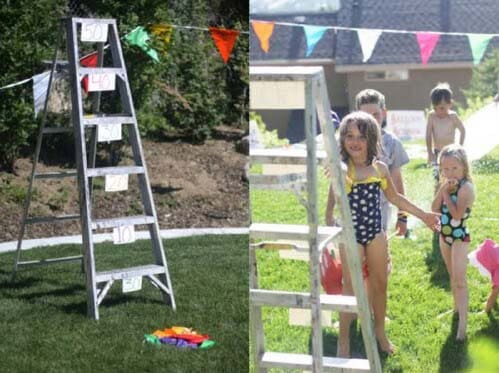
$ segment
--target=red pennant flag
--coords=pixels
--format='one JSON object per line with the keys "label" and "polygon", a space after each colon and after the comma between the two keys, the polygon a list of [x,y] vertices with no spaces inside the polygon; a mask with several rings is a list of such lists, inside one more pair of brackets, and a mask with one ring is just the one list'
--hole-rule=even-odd
{"label": "red pennant flag", "polygon": [[437,33],[425,32],[420,32],[415,34],[416,35],[420,50],[421,58],[423,65],[426,65],[441,35]]}
{"label": "red pennant flag", "polygon": [[269,48],[269,40],[273,33],[274,27],[274,22],[269,22],[251,21],[252,26],[260,42],[261,47],[264,52],[268,54]]}
{"label": "red pennant flag", "polygon": [[[81,58],[80,60],[80,64],[85,67],[96,67],[97,65],[98,60],[98,56],[97,52],[95,52]],[[85,93],[88,93],[88,76],[85,76],[82,80],[83,87],[85,91]]]}
{"label": "red pennant flag", "polygon": [[224,62],[227,63],[235,43],[240,32],[236,30],[223,29],[212,27],[209,28],[210,33],[219,52]]}

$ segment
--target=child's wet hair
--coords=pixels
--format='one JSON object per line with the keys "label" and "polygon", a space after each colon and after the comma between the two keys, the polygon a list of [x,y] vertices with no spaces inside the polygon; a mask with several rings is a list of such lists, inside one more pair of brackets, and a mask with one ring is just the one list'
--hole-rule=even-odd
{"label": "child's wet hair", "polygon": [[376,104],[380,106],[380,108],[384,110],[386,108],[385,97],[382,93],[376,90],[372,89],[365,89],[358,93],[355,98],[355,102],[356,110],[360,110],[360,105],[372,104]]}
{"label": "child's wet hair", "polygon": [[439,154],[438,161],[439,167],[441,167],[441,162],[442,158],[447,157],[452,157],[459,161],[462,165],[464,170],[464,179],[471,181],[471,169],[466,152],[463,146],[456,144],[451,144],[444,147]]}
{"label": "child's wet hair", "polygon": [[343,161],[347,161],[349,159],[349,155],[346,150],[345,145],[345,141],[349,126],[352,122],[356,124],[360,133],[367,139],[367,164],[370,165],[375,159],[379,157],[381,147],[380,146],[380,141],[381,135],[379,127],[374,117],[367,113],[361,111],[357,111],[351,113],[344,117],[339,127],[340,141],[340,154]]}
{"label": "child's wet hair", "polygon": [[439,83],[431,90],[430,95],[430,97],[432,105],[435,106],[443,102],[450,104],[452,101],[452,96],[453,94],[451,89],[448,83]]}

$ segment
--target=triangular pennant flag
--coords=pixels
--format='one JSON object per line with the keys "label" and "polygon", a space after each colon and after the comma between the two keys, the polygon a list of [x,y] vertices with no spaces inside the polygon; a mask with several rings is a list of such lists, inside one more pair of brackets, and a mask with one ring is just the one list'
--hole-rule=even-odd
{"label": "triangular pennant flag", "polygon": [[424,66],[428,61],[431,56],[434,49],[441,35],[437,33],[427,32],[417,32],[416,35],[420,50],[421,59]]}
{"label": "triangular pennant flag", "polygon": [[45,71],[45,72],[32,76],[33,84],[33,90],[34,106],[35,118],[38,113],[43,107],[45,102],[47,93],[49,80],[50,76],[50,71]]}
{"label": "triangular pennant flag", "polygon": [[475,65],[479,64],[490,41],[493,35],[481,34],[467,34],[470,45],[473,57],[473,64]]}
{"label": "triangular pennant flag", "polygon": [[147,27],[147,29],[151,34],[155,36],[155,40],[160,43],[156,43],[158,49],[164,56],[167,52],[167,48],[170,43],[173,31],[173,27],[171,25],[159,24],[152,24]]}
{"label": "triangular pennant flag", "polygon": [[[98,60],[98,56],[97,52],[95,52],[81,58],[80,60],[80,64],[85,67],[96,67],[97,65]],[[88,93],[88,76],[86,76],[82,79],[82,83],[85,93]]]}
{"label": "triangular pennant flag", "polygon": [[159,58],[156,50],[152,48],[147,44],[150,39],[149,35],[143,26],[138,26],[124,37],[127,42],[131,45],[137,46],[143,50],[146,54],[148,54],[155,62],[159,62]]}
{"label": "triangular pennant flag", "polygon": [[227,63],[235,43],[239,35],[239,31],[235,30],[222,29],[213,27],[209,28],[210,33],[219,52],[224,62]]}
{"label": "triangular pennant flag", "polygon": [[262,50],[266,53],[269,51],[269,40],[273,32],[274,28],[274,22],[269,22],[251,21],[252,26],[256,35],[259,39]]}
{"label": "triangular pennant flag", "polygon": [[357,32],[363,55],[363,62],[367,62],[370,58],[373,52],[377,42],[379,38],[382,33],[382,30],[368,29],[358,29]]}
{"label": "triangular pennant flag", "polygon": [[307,45],[306,57],[310,56],[315,46],[322,37],[324,33],[328,28],[323,26],[314,26],[304,25],[303,28],[305,33]]}

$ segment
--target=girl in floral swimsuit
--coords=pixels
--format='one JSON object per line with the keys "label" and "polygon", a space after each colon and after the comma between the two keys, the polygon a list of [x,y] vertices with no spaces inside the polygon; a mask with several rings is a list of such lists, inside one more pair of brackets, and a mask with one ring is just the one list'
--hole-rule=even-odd
{"label": "girl in floral swimsuit", "polygon": [[[387,262],[388,258],[387,239],[381,225],[380,193],[382,189],[389,201],[400,209],[408,212],[418,217],[426,223],[431,229],[435,229],[438,224],[438,214],[423,211],[396,191],[387,166],[382,162],[377,160],[381,136],[379,128],[374,118],[369,114],[362,112],[355,112],[346,116],[340,124],[340,151],[342,159],[347,165],[347,191],[358,248],[367,265],[369,273],[367,282],[374,315],[375,333],[381,349],[388,353],[393,353],[395,348],[385,334],[384,326],[386,311],[387,287]],[[340,326],[338,346],[338,356],[343,357],[349,356],[349,327],[354,315],[347,313],[340,313]],[[340,248],[343,276],[343,294],[353,295],[350,277],[344,250]],[[333,213],[335,202],[331,186],[326,211],[326,223],[330,225],[334,224]]]}
{"label": "girl in floral swimsuit", "polygon": [[442,178],[432,206],[432,210],[441,212],[440,250],[448,272],[451,277],[451,285],[455,309],[459,315],[459,320],[456,340],[464,340],[466,336],[468,301],[468,293],[466,277],[467,259],[470,237],[466,224],[466,220],[469,216],[475,196],[470,174],[470,168],[464,148],[459,145],[453,144],[444,147],[440,153],[438,161]]}

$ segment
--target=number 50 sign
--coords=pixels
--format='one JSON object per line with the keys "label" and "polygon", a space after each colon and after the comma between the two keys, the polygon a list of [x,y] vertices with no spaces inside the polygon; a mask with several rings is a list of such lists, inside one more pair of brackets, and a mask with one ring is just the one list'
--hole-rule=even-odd
{"label": "number 50 sign", "polygon": [[108,24],[102,23],[97,23],[83,22],[81,28],[81,42],[106,42],[108,33]]}

